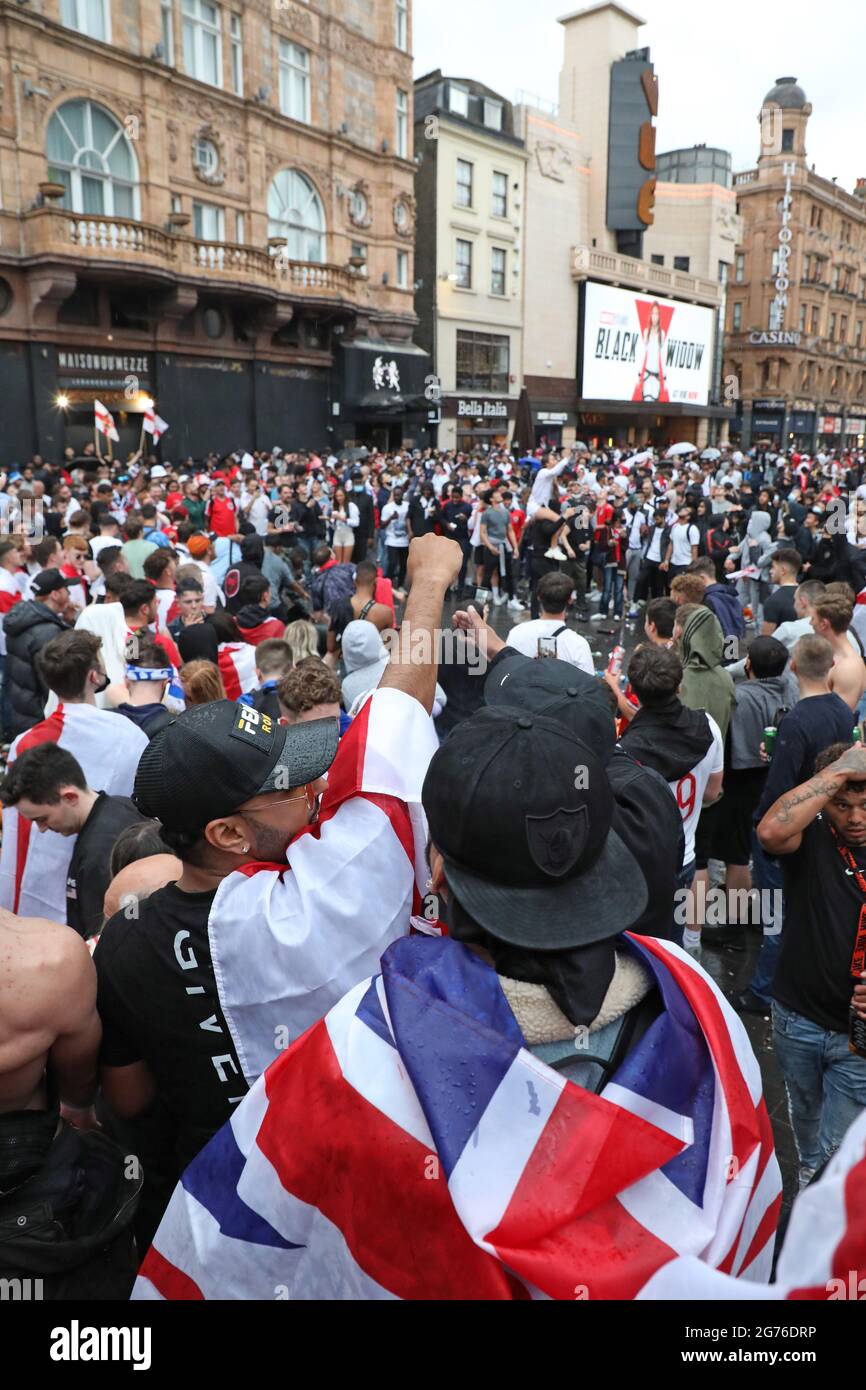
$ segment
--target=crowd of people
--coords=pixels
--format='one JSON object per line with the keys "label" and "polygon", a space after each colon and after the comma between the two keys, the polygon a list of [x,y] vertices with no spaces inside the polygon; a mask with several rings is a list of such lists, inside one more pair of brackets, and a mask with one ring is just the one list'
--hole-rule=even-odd
{"label": "crowd of people", "polygon": [[[813,1218],[866,1153],[866,453],[589,450],[548,452],[239,453],[174,464],[67,454],[0,474],[0,727],[2,734],[0,917],[0,1225],[18,1232],[0,1245],[0,1276],[39,1273],[52,1297],[118,1298],[141,1297],[331,1297],[575,1297],[571,1250],[596,1250],[578,1274],[592,1297],[724,1297],[725,1280],[773,1290],[812,1290],[825,1250]],[[772,1061],[784,1078],[801,1188],[784,1253],[775,1249],[782,1187],[744,1013],[772,1018]],[[724,995],[705,968],[715,954],[753,951],[749,986]],[[588,1141],[601,1100],[617,1112],[611,1135]],[[567,1197],[578,1146],[589,1200]],[[866,1224],[851,1212],[847,1239],[866,1249]],[[597,649],[602,636],[616,640],[609,664]]]}

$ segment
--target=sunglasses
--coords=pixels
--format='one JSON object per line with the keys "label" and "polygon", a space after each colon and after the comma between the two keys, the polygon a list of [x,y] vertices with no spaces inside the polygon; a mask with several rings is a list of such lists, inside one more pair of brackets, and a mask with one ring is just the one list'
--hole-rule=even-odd
{"label": "sunglasses", "polygon": [[268,811],[273,807],[297,801],[306,800],[308,808],[311,812],[315,805],[317,797],[312,784],[306,784],[304,790],[301,794],[270,802],[267,806],[247,808],[241,814],[258,814]]}

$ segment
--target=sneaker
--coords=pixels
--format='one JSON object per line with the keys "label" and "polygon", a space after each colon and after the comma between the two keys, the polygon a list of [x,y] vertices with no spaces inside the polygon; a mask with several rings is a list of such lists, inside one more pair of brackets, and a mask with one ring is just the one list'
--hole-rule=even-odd
{"label": "sneaker", "polygon": [[521,612],[526,612],[526,605],[516,598],[514,598],[508,602],[508,607],[510,611]]}
{"label": "sneaker", "polygon": [[738,952],[745,952],[745,938],[741,928],[723,927],[704,927],[702,931],[702,943],[705,948]]}
{"label": "sneaker", "polygon": [[757,1015],[768,1017],[771,1011],[770,1005],[763,1003],[750,987],[743,991],[738,993],[733,993],[728,996],[729,1001],[737,1012]]}
{"label": "sneaker", "polygon": [[545,554],[545,558],[555,561],[566,561],[568,557],[559,547],[555,547],[548,550]]}
{"label": "sneaker", "polygon": [[615,613],[613,616],[613,621],[620,622],[623,620],[623,613]]}
{"label": "sneaker", "polygon": [[641,617],[641,610],[635,607],[629,611],[628,616],[629,621],[634,621]]}
{"label": "sneaker", "polygon": [[588,609],[582,609],[577,616],[579,622],[585,624],[591,621],[590,615]]}
{"label": "sneaker", "polygon": [[493,606],[501,606],[506,603],[507,599],[506,595],[501,593],[494,596],[493,601]]}

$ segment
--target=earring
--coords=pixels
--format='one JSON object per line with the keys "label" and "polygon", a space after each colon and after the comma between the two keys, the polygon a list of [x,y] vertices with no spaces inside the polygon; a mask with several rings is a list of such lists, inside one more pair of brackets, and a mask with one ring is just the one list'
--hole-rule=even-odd
{"label": "earring", "polygon": [[243,849],[243,853],[248,853],[250,848],[249,844],[244,844]]}

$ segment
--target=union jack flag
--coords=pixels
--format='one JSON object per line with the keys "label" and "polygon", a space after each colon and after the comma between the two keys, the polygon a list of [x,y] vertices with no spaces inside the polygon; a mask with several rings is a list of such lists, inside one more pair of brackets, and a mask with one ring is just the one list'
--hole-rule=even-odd
{"label": "union jack flag", "polygon": [[754,1289],[769,1278],[782,1186],[756,1058],[739,1019],[705,972],[677,946],[625,934],[618,943],[647,967],[660,993],[663,1009],[599,1096],[574,1085],[529,1052],[494,971],[454,940],[419,937],[399,939],[382,956],[382,975],[358,985],[265,1071],[228,1123],[187,1169],[144,1261],[133,1297],[174,1299],[635,1299],[666,1270],[668,1282],[656,1297],[701,1297],[699,1274],[736,1277]]}

